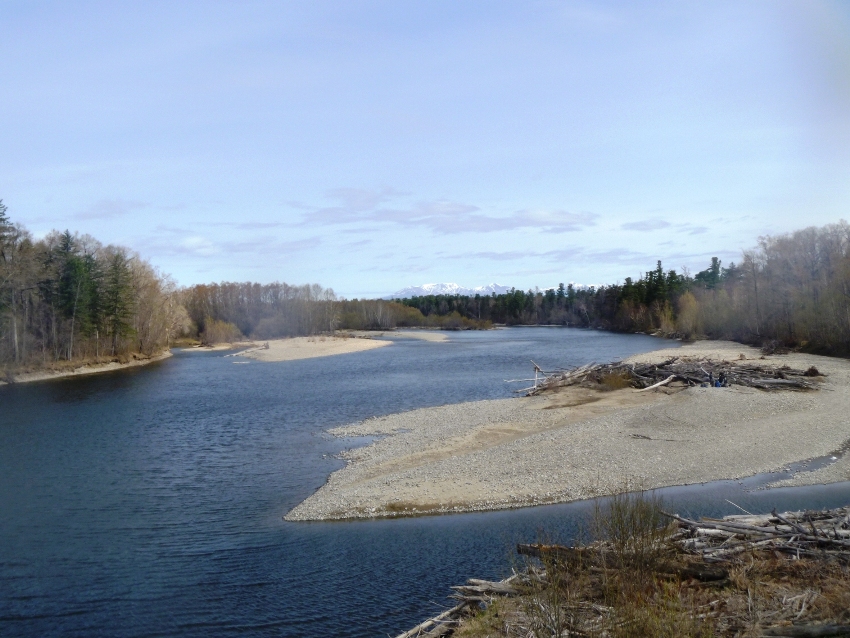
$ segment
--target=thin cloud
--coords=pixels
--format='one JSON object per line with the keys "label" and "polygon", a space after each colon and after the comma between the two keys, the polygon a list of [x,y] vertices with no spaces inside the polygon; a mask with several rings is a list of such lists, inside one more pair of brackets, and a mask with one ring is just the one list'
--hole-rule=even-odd
{"label": "thin cloud", "polygon": [[597,216],[590,213],[573,213],[561,210],[519,210],[506,216],[484,214],[478,206],[447,200],[440,200],[421,202],[407,208],[378,206],[398,193],[388,190],[377,192],[354,189],[339,189],[331,192],[344,205],[314,209],[304,215],[303,225],[324,224],[330,225],[353,224],[367,225],[380,224],[392,224],[404,227],[422,227],[441,234],[480,233],[506,231],[526,228],[541,230],[552,233],[574,232],[595,224]]}
{"label": "thin cloud", "polygon": [[242,230],[266,230],[274,228],[278,228],[288,225],[281,222],[244,222],[233,225],[236,228]]}
{"label": "thin cloud", "polygon": [[643,263],[655,259],[644,253],[620,249],[615,249],[604,251],[591,251],[578,248],[568,248],[559,250],[543,251],[485,251],[453,255],[452,259],[467,259],[471,258],[486,259],[497,261],[514,261],[532,258],[543,258],[549,261],[565,263],[573,263],[577,261],[585,263],[601,263],[605,264],[614,263],[626,264]]}
{"label": "thin cloud", "polygon": [[504,260],[513,260],[524,259],[530,257],[540,256],[540,253],[533,252],[517,251],[495,252],[497,251],[485,251],[468,254],[457,255],[452,258],[458,259],[465,259],[470,257],[474,258],[483,259],[495,260],[499,261]]}
{"label": "thin cloud", "polygon": [[336,199],[340,201],[342,208],[353,211],[366,211],[373,210],[381,204],[388,201],[393,198],[405,194],[390,188],[386,188],[376,191],[354,188],[337,188],[329,191],[325,194],[331,199]]}
{"label": "thin cloud", "polygon": [[185,254],[191,254],[199,256],[210,256],[220,252],[210,240],[201,236],[190,236],[179,242],[175,247],[175,252]]}
{"label": "thin cloud", "polygon": [[220,245],[226,252],[233,253],[270,254],[276,255],[281,254],[288,254],[312,249],[322,244],[321,238],[315,236],[302,239],[283,242],[276,241],[273,239],[263,239],[247,240],[235,242],[225,242]]}
{"label": "thin cloud", "polygon": [[191,255],[197,257],[211,257],[222,254],[229,255],[240,254],[261,255],[274,259],[313,249],[322,244],[321,238],[316,236],[292,241],[279,241],[272,237],[251,238],[237,241],[215,241],[209,237],[169,228],[163,229],[163,233],[140,243],[148,253],[159,255]]}
{"label": "thin cloud", "polygon": [[82,220],[108,219],[122,216],[140,208],[148,206],[149,205],[143,202],[116,199],[104,199],[93,204],[87,209],[73,215],[73,219]]}
{"label": "thin cloud", "polygon": [[654,263],[657,258],[651,255],[645,253],[623,249],[615,249],[600,251],[580,250],[582,249],[568,250],[551,251],[542,254],[546,257],[565,261],[572,260],[577,260],[583,263],[592,263],[609,264],[613,263],[629,265],[649,263]]}
{"label": "thin cloud", "polygon": [[621,227],[624,230],[631,230],[641,232],[648,232],[667,228],[671,226],[669,222],[659,219],[650,219],[648,220],[644,220],[622,224]]}

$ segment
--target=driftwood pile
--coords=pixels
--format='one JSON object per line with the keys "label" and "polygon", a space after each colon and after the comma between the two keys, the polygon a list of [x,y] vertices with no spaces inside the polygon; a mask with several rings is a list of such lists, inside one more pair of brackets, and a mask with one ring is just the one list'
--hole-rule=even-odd
{"label": "driftwood pile", "polygon": [[677,521],[680,529],[672,538],[685,552],[698,555],[707,563],[726,562],[738,554],[755,549],[785,553],[798,558],[805,556],[831,557],[850,563],[850,506],[833,510],[793,512],[780,515],[774,510],[770,515],[738,515],[728,516],[721,520],[704,518],[697,521],[670,514],[665,514]]}
{"label": "driftwood pile", "polygon": [[602,364],[589,364],[570,369],[547,372],[535,364],[535,377],[533,386],[515,391],[529,396],[536,395],[558,387],[577,386],[599,389],[604,388],[632,387],[638,390],[646,390],[672,384],[683,386],[744,386],[766,390],[816,390],[815,378],[823,376],[814,366],[804,371],[786,366],[776,367],[764,365],[752,360],[716,361],[708,359],[684,357],[672,357],[658,364],[617,362]]}
{"label": "driftwood pile", "polygon": [[[663,514],[676,522],[659,537],[659,550],[649,569],[663,582],[674,583],[672,591],[693,592],[694,621],[706,622],[713,636],[787,636],[809,638],[824,636],[850,636],[850,612],[840,609],[825,614],[818,597],[835,595],[835,587],[847,601],[846,571],[850,561],[850,506],[832,510],[728,516],[721,519],[704,518],[693,520],[673,514]],[[500,636],[519,637],[538,635],[531,628],[540,624],[533,610],[547,600],[546,589],[569,587],[569,580],[622,578],[610,541],[598,541],[589,545],[576,547],[536,544],[518,544],[517,553],[540,560],[501,582],[470,579],[465,585],[453,587],[456,606],[404,633],[396,638],[440,638],[452,635],[462,622],[498,600],[519,597],[511,606],[499,606]],[[607,627],[624,625],[617,609],[591,597],[578,597],[560,603],[571,607],[577,624],[561,636],[610,636]],[[808,572],[795,572],[792,565],[810,564]],[[845,580],[830,583],[827,579],[837,574]],[[798,576],[797,583],[790,582],[785,574]],[[825,565],[822,573],[810,565]],[[759,581],[773,578],[773,584]],[[759,599],[753,591],[760,588]]]}
{"label": "driftwood pile", "polygon": [[457,605],[403,633],[395,638],[440,638],[451,635],[456,628],[461,619],[470,615],[479,610],[481,605],[487,606],[499,597],[511,597],[519,594],[523,585],[527,586],[530,580],[535,577],[535,572],[531,571],[527,574],[515,574],[503,581],[491,581],[476,579],[469,579],[465,585],[451,587],[456,592],[449,597],[461,601]]}

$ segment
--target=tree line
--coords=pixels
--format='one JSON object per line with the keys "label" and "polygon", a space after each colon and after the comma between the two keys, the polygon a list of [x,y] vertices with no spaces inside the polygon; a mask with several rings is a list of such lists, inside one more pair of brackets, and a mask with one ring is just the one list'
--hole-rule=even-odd
{"label": "tree line", "polygon": [[0,199],[0,369],[42,367],[67,362],[117,360],[124,361],[134,355],[150,356],[169,346],[172,338],[188,326],[188,318],[177,298],[177,288],[173,281],[157,272],[150,264],[125,248],[102,244],[88,235],[54,232],[37,241],[24,228],[11,222],[7,208]]}
{"label": "tree line", "polygon": [[349,300],[338,298],[332,289],[316,285],[294,285],[278,282],[267,284],[247,282],[225,282],[192,286],[181,291],[180,297],[191,321],[192,331],[204,344],[233,341],[246,337],[254,339],[269,339],[329,333],[339,330],[382,330],[400,327],[428,327],[444,329],[460,329],[489,327],[490,323],[452,313],[433,314],[426,317],[417,309],[397,302],[369,299],[357,299]]}
{"label": "tree line", "polygon": [[769,341],[829,354],[850,354],[850,226],[845,222],[760,238],[755,248],[744,252],[739,264],[724,265],[716,258],[701,272],[665,270],[660,262],[640,277],[605,286],[585,288],[562,284],[549,290],[518,290],[487,296],[434,295],[398,300],[342,299],[327,287],[281,283],[223,282],[178,289],[173,281],[126,248],[104,245],[88,235],[53,232],[38,241],[10,220],[0,199],[0,368],[52,365],[64,361],[126,359],[135,354],[150,355],[169,347],[176,336],[195,337],[206,343],[312,335],[344,329],[380,330],[401,327],[424,327],[444,329],[482,329],[494,325],[562,325],[693,338],[722,338],[757,344]]}
{"label": "tree line", "polygon": [[843,221],[822,227],[812,227],[783,235],[762,237],[755,248],[744,252],[739,264],[731,263],[726,267],[715,256],[706,269],[693,275],[686,271],[664,270],[660,261],[636,281],[628,277],[620,284],[576,289],[572,284],[542,291],[513,290],[506,294],[486,296],[426,296],[400,300],[401,304],[420,311],[426,318],[454,313],[466,318],[508,325],[566,325],[629,332],[641,332],[692,339],[697,338],[728,339],[760,345],[767,341],[827,354],[850,355],[850,226]]}

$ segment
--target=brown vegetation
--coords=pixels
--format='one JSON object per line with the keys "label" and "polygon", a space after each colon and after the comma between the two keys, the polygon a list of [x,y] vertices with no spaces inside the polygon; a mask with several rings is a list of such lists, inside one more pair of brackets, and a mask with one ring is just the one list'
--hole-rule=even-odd
{"label": "brown vegetation", "polygon": [[[400,327],[428,327],[449,330],[488,328],[491,324],[463,317],[456,312],[443,316],[426,317],[418,310],[399,303],[381,300],[346,300],[337,298],[333,290],[314,285],[295,286],[284,283],[263,285],[252,283],[227,283],[196,285],[182,291],[181,298],[193,323],[196,333],[207,342],[224,329],[222,323],[232,326],[226,329],[234,335],[238,333],[259,340],[330,333],[339,330],[385,330]],[[211,331],[211,322],[219,322]]]}
{"label": "brown vegetation", "polygon": [[[668,524],[669,518],[661,513],[661,501],[641,493],[616,496],[597,512],[588,529],[596,541],[570,547],[537,544],[517,546],[528,562],[514,569],[514,576],[498,583],[471,579],[466,585],[453,588],[460,604],[453,608],[455,612],[425,626],[419,635],[476,638],[551,638],[563,636],[630,638],[663,636],[676,637],[837,636],[850,634],[850,542],[845,549],[835,539],[850,535],[849,508],[834,511],[690,521]],[[699,543],[737,547],[736,551],[712,557],[695,550]],[[789,528],[804,525],[816,536],[795,550],[789,549],[801,532]],[[742,518],[764,523],[746,531]]]}

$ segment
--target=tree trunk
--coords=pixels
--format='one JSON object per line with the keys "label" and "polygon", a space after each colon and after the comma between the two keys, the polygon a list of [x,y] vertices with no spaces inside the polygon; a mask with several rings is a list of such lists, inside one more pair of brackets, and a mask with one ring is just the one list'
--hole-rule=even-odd
{"label": "tree trunk", "polygon": [[72,315],[72,319],[71,326],[69,347],[68,354],[68,361],[72,360],[73,352],[73,348],[75,325],[75,321],[79,296],[80,289],[81,285],[81,279],[78,283],[77,287]]}
{"label": "tree trunk", "polygon": [[19,363],[19,350],[17,326],[15,302],[15,293],[13,288],[11,295],[11,306],[12,328],[13,337],[14,355],[14,362]]}

